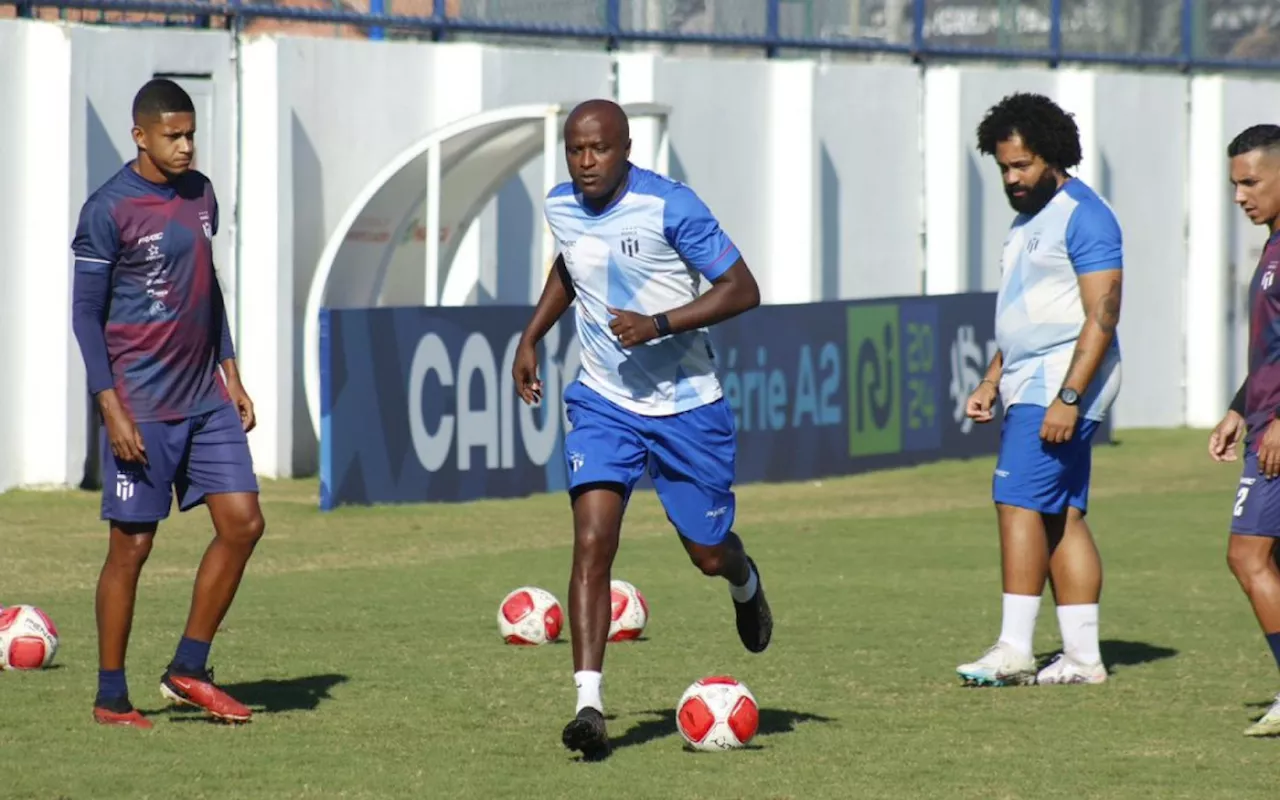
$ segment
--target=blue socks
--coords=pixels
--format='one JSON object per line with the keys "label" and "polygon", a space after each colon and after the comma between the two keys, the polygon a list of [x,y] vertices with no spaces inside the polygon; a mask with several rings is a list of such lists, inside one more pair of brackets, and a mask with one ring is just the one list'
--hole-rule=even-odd
{"label": "blue socks", "polygon": [[1280,668],[1280,632],[1270,633],[1265,636],[1277,663],[1277,667]]}
{"label": "blue socks", "polygon": [[179,670],[184,672],[199,673],[205,671],[211,644],[188,638],[184,636],[180,640],[173,663]]}
{"label": "blue socks", "polygon": [[[180,640],[173,663],[181,672],[200,673],[206,669],[211,644],[184,637]],[[108,702],[125,698],[129,695],[124,670],[105,670],[99,669],[97,702]]]}
{"label": "blue socks", "polygon": [[100,670],[98,674],[98,701],[105,701],[127,698],[128,692],[124,670]]}

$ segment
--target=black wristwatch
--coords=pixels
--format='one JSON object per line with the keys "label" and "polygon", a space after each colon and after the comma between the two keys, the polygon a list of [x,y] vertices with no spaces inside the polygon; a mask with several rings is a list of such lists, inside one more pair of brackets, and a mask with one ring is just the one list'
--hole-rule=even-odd
{"label": "black wristwatch", "polygon": [[1079,403],[1079,393],[1072,389],[1064,386],[1058,393],[1058,397],[1065,405],[1074,406]]}

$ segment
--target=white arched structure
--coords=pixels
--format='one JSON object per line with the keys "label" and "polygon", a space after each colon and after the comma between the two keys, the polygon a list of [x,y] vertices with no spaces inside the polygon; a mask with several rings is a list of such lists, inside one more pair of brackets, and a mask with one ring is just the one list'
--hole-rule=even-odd
{"label": "white arched structure", "polygon": [[[320,438],[319,316],[321,308],[357,308],[412,304],[417,297],[423,305],[437,306],[459,245],[475,219],[503,186],[540,153],[543,157],[544,193],[555,186],[563,123],[573,104],[542,104],[507,107],[477,114],[439,128],[396,156],[361,190],[345,212],[323,250],[308,293],[304,321],[304,388],[313,431]],[[632,121],[633,161],[666,174],[669,150],[666,128],[667,106],[641,102],[622,106]],[[543,262],[549,268],[554,246],[550,236],[543,231]]]}

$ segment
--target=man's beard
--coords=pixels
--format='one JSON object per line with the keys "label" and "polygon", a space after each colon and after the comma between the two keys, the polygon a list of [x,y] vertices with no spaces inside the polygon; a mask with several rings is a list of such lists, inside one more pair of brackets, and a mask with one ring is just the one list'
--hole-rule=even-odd
{"label": "man's beard", "polygon": [[[1057,192],[1058,187],[1056,177],[1052,172],[1046,171],[1040,181],[1029,189],[1020,185],[1005,186],[1006,195],[1013,209],[1021,214],[1034,215],[1044,208]],[[1015,197],[1012,192],[1019,189],[1026,189],[1026,194],[1020,197]]]}

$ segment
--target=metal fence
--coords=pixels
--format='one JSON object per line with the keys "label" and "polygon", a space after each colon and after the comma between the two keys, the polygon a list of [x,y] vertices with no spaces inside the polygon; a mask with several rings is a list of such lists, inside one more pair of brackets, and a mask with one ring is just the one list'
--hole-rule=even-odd
{"label": "metal fence", "polygon": [[0,0],[17,9],[18,16],[43,16],[58,8],[60,16],[92,22],[205,26],[242,30],[272,20],[342,25],[372,38],[522,38],[577,43],[614,49],[638,43],[697,44],[737,49],[754,48],[771,57],[802,51],[889,53],[920,60],[987,59],[1032,61],[1054,65],[1075,62],[1206,70],[1280,68],[1280,0],[208,0]]}

